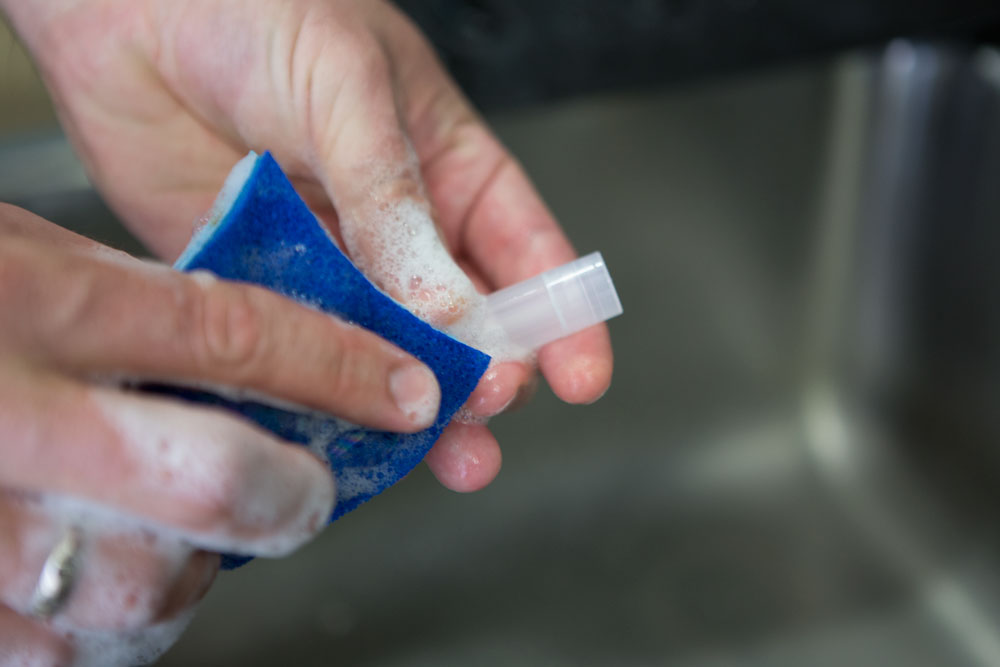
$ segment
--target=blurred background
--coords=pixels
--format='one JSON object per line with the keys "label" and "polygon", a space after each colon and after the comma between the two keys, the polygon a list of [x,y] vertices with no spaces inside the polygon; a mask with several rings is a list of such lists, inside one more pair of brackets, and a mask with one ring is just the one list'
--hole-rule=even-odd
{"label": "blurred background", "polygon": [[[566,407],[543,388],[530,406],[493,421],[504,450],[504,469],[492,487],[468,497],[445,491],[422,467],[286,561],[256,561],[220,578],[188,633],[161,663],[165,665],[889,665],[1000,665],[1000,138],[1000,5],[984,2],[839,2],[638,0],[619,3],[572,1],[415,0],[401,3],[428,32],[447,64],[530,174],[581,252],[603,251],[626,310],[611,326],[618,367],[611,391],[592,407]],[[0,34],[0,196],[113,245],[141,252],[87,184],[28,61],[8,34]]]}

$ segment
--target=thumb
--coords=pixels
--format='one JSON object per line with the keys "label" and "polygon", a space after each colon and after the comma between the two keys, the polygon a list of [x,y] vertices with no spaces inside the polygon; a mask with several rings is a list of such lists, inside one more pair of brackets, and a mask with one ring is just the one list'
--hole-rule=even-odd
{"label": "thumb", "polygon": [[[271,150],[315,210],[321,209],[308,185],[313,176],[335,208],[335,215],[322,215],[326,220],[339,220],[339,233],[351,258],[372,281],[425,320],[440,326],[454,322],[479,299],[475,286],[456,263],[437,230],[421,176],[420,162],[401,123],[392,60],[362,13],[355,14],[336,4],[287,3],[266,5],[270,20],[253,20],[246,25],[245,11],[222,12],[216,3],[182,3],[183,9],[169,9],[159,64],[181,97],[235,145]],[[225,31],[227,50],[245,55],[237,59],[218,57],[218,36],[207,34],[205,26],[226,25],[232,16],[244,17],[236,34]]]}
{"label": "thumb", "polygon": [[423,319],[437,326],[445,326],[457,320],[481,299],[472,282],[456,262],[435,222],[435,214],[422,179],[420,162],[398,116],[394,89],[388,64],[381,68],[377,62],[365,73],[368,90],[332,130],[336,134],[320,144],[327,146],[321,155],[321,176],[324,188],[335,205],[339,219],[341,237],[353,261],[372,281]]}

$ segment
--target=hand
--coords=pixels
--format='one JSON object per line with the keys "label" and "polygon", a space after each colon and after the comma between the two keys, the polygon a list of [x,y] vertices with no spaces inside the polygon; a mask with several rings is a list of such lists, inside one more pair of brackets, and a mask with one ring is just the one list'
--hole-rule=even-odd
{"label": "hand", "polygon": [[[304,448],[283,443],[246,422],[221,411],[127,391],[114,381],[124,378],[156,379],[173,383],[223,385],[259,392],[339,415],[372,427],[409,432],[425,428],[436,418],[439,390],[431,370],[379,337],[261,289],[178,272],[137,260],[78,236],[12,206],[0,205],[0,648],[0,665],[18,664],[17,655],[64,664],[72,650],[70,634],[97,630],[126,637],[178,617],[199,599],[213,579],[220,550],[279,557],[297,548],[324,526],[334,501],[333,480],[324,465]],[[82,523],[84,541],[78,580],[65,608],[47,624],[31,617],[29,601],[43,563],[69,519]]]}
{"label": "hand", "polygon": [[[92,177],[112,206],[148,245],[167,258],[176,257],[191,235],[190,221],[207,211],[227,172],[249,150],[271,150],[312,209],[343,242],[355,263],[373,280],[421,316],[444,328],[471,314],[479,291],[492,291],[571,260],[576,254],[518,165],[483,124],[443,70],[419,32],[392,5],[376,0],[304,0],[288,2],[257,0],[49,0],[42,2],[1,0],[38,61],[65,124]],[[613,359],[606,327],[598,326],[541,349],[537,364],[556,394],[568,402],[595,401],[609,386]],[[452,424],[426,459],[444,485],[462,491],[484,487],[499,470],[500,449],[485,425]],[[467,404],[473,416],[489,416],[502,410],[530,380],[533,372],[526,362],[494,364]]]}

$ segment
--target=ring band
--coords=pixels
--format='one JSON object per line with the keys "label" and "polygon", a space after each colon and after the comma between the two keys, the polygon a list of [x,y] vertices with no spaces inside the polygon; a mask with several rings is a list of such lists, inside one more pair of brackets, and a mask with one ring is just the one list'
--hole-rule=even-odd
{"label": "ring band", "polygon": [[63,534],[48,556],[43,566],[33,593],[30,605],[30,613],[35,617],[45,619],[52,617],[67,601],[75,582],[78,557],[82,541],[82,532],[78,526],[69,526],[64,530]]}

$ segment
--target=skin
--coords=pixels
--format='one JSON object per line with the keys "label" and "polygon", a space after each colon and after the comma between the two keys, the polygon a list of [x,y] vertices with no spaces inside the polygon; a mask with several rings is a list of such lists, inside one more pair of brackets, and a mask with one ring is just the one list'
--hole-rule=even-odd
{"label": "skin", "polygon": [[[93,181],[123,221],[161,257],[172,261],[191,237],[191,221],[206,213],[231,166],[249,150],[271,150],[305,199],[372,280],[440,326],[461,317],[470,293],[499,289],[575,258],[573,249],[525,175],[449,79],[419,32],[392,5],[372,0],[0,0],[6,13],[35,57],[65,126]],[[0,426],[6,463],[0,473],[0,530],[17,554],[0,554],[0,635],[13,636],[53,664],[66,663],[72,644],[47,624],[26,617],[26,597],[48,550],[58,537],[59,515],[37,498],[53,493],[78,497],[163,527],[191,551],[178,558],[175,544],[133,534],[88,533],[101,560],[130,566],[124,581],[140,608],[88,614],[87,587],[82,585],[63,614],[69,623],[133,629],[181,613],[203,594],[218,562],[207,552],[236,545],[251,553],[286,554],[318,531],[333,496],[330,475],[309,455],[224,414],[132,396],[102,379],[125,375],[246,387],[382,429],[419,430],[422,417],[397,406],[392,387],[437,395],[437,384],[413,382],[417,362],[382,340],[259,289],[177,274],[116,253],[11,207],[0,207],[0,319]],[[446,261],[453,261],[468,277],[449,285],[440,301],[398,283],[380,262],[383,242],[398,233],[383,215],[403,202],[425,212]],[[557,396],[570,403],[589,403],[600,397],[611,383],[612,357],[607,330],[601,325],[547,346],[538,353],[538,368]],[[430,469],[447,488],[469,492],[489,484],[500,468],[500,447],[485,425],[454,423],[426,458]],[[466,406],[475,417],[492,416],[506,407],[533,382],[534,368],[513,360],[492,366]],[[130,424],[137,420],[180,449],[226,470],[220,490],[208,493],[185,467],[164,472]],[[240,515],[255,487],[305,488],[303,492],[253,500],[279,508],[266,522]],[[410,382],[392,384],[392,372],[410,367]],[[262,475],[279,477],[288,484],[259,484]]]}

